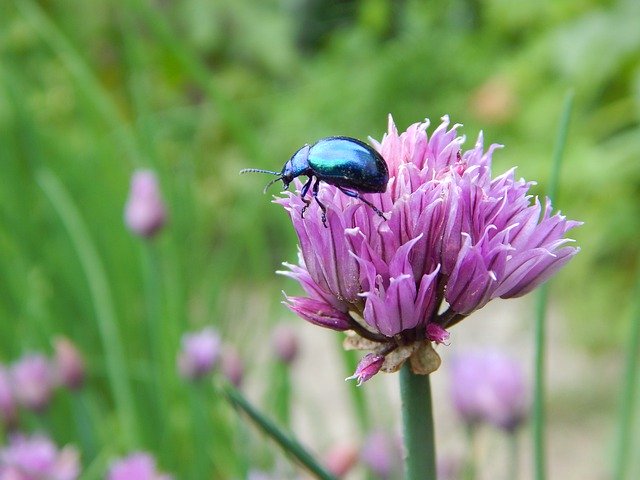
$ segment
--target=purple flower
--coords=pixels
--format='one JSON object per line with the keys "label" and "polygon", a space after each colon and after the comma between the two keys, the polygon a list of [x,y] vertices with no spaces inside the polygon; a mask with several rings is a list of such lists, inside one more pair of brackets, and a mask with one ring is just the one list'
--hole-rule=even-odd
{"label": "purple flower", "polygon": [[19,435],[11,436],[8,444],[0,450],[0,479],[5,480],[75,480],[80,474],[79,454],[74,447],[66,446],[62,450],[58,450],[54,443],[46,436],[37,434],[30,437]]}
{"label": "purple flower", "polygon": [[171,476],[157,471],[156,462],[152,455],[144,452],[135,452],[124,458],[117,460],[110,466],[106,480],[172,480]]}
{"label": "purple flower", "polygon": [[378,477],[385,479],[390,478],[399,462],[400,454],[396,444],[389,435],[381,431],[370,433],[366,438],[360,453],[360,457],[363,463]]}
{"label": "purple flower", "polygon": [[277,358],[282,362],[286,364],[290,364],[294,361],[298,354],[299,345],[297,336],[294,330],[288,325],[283,324],[277,326],[273,331],[271,338],[272,348]]}
{"label": "purple flower", "polygon": [[64,337],[58,337],[54,339],[55,359],[55,368],[58,381],[63,385],[72,390],[76,390],[82,387],[85,377],[85,366],[84,361],[80,353],[74,344],[68,339]]}
{"label": "purple flower", "polygon": [[9,371],[4,365],[0,365],[0,421],[6,426],[10,427],[14,425],[17,419],[17,409],[15,396],[13,390]]}
{"label": "purple flower", "polygon": [[49,404],[55,384],[55,375],[54,370],[49,360],[43,354],[26,354],[11,366],[11,378],[16,397],[21,405],[31,410],[38,411],[43,411]]}
{"label": "purple flower", "polygon": [[[410,357],[413,365],[439,362],[413,361],[414,357],[430,351],[411,344],[446,341],[446,330],[494,298],[510,298],[525,294],[549,278],[580,250],[564,237],[567,231],[580,224],[552,211],[550,201],[541,202],[528,193],[533,183],[515,179],[514,168],[492,179],[491,158],[498,145],[492,145],[485,151],[481,134],[472,150],[462,151],[463,138],[457,132],[459,125],[451,126],[447,116],[431,135],[427,134],[428,122],[414,124],[400,135],[390,117],[388,132],[380,143],[371,141],[387,162],[390,177],[386,193],[366,195],[366,199],[386,214],[386,221],[359,200],[347,196],[335,187],[324,182],[318,197],[327,208],[325,229],[317,202],[311,203],[303,218],[301,213],[305,205],[299,194],[302,183],[296,180],[297,191],[276,200],[289,214],[298,237],[300,250],[299,265],[284,264],[288,269],[284,274],[296,279],[306,292],[306,297],[287,297],[288,307],[308,322],[337,330],[352,330],[369,343],[349,337],[350,348],[365,348],[386,357],[382,371],[394,371]],[[408,355],[388,355],[401,347],[407,349]]]}
{"label": "purple flower", "polygon": [[528,394],[523,373],[519,364],[507,356],[497,351],[467,353],[454,358],[451,364],[451,393],[454,407],[465,423],[473,425],[483,421],[494,425],[499,428],[509,431],[515,430],[525,420],[528,410]]}
{"label": "purple flower", "polygon": [[138,235],[145,237],[152,237],[160,230],[165,223],[166,219],[166,211],[164,203],[161,196],[157,178],[154,172],[149,170],[137,170],[132,176],[129,195],[125,208],[125,221],[128,228]]}
{"label": "purple flower", "polygon": [[177,363],[180,374],[184,377],[192,380],[200,378],[212,371],[216,365],[221,354],[222,342],[216,331],[210,327],[206,327],[199,332],[184,334],[181,341],[182,347],[178,355]]}

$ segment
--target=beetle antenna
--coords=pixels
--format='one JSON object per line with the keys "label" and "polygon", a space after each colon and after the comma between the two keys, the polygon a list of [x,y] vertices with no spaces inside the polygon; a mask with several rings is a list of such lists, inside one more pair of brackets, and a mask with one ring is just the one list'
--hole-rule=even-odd
{"label": "beetle antenna", "polygon": [[263,190],[263,194],[267,194],[266,193],[269,187],[278,181],[282,180],[284,178],[279,174],[278,173],[279,177],[274,179],[271,181],[265,186]]}
{"label": "beetle antenna", "polygon": [[254,172],[255,173],[260,173],[271,174],[280,176],[282,174],[279,172],[271,171],[262,169],[252,168],[248,168],[246,169],[242,169],[239,173],[241,174]]}

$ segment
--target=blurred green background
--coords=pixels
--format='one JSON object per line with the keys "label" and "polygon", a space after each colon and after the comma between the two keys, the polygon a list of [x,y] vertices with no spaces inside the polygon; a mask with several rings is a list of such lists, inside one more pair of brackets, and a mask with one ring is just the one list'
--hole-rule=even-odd
{"label": "blurred green background", "polygon": [[[519,176],[539,181],[534,193],[544,194],[563,98],[570,89],[576,93],[557,206],[570,217],[586,221],[574,234],[582,251],[555,283],[553,298],[572,328],[572,347],[599,354],[617,348],[624,337],[632,281],[639,259],[640,235],[640,1],[571,0],[557,1],[454,0],[446,2],[374,0],[330,2],[319,0],[153,0],[3,0],[0,9],[0,360],[7,362],[29,349],[48,350],[51,335],[64,332],[80,346],[99,380],[120,367],[113,357],[126,360],[127,377],[145,391],[150,356],[148,316],[158,317],[161,365],[174,371],[174,354],[183,330],[213,323],[247,355],[280,312],[281,289],[293,290],[289,281],[273,276],[282,261],[295,261],[295,237],[285,214],[260,192],[267,178],[237,175],[241,167],[279,169],[299,146],[328,134],[381,139],[391,112],[400,130],[428,116],[435,125],[444,114],[464,125],[468,148],[483,129],[486,142],[506,145],[493,155],[496,174],[517,164]],[[123,208],[133,170],[144,166],[157,170],[170,213],[169,225],[150,246],[131,235],[123,224]],[[108,411],[113,390],[98,380],[92,405],[94,413]],[[174,412],[172,435],[186,434],[184,412]],[[141,434],[147,448],[170,448],[150,431]],[[188,470],[177,455],[163,463],[170,471]],[[180,389],[174,383],[165,390],[178,398]],[[99,427],[104,440],[113,426]],[[135,398],[132,412],[146,401]],[[73,430],[60,440],[75,441]],[[223,466],[225,477],[239,473]]]}

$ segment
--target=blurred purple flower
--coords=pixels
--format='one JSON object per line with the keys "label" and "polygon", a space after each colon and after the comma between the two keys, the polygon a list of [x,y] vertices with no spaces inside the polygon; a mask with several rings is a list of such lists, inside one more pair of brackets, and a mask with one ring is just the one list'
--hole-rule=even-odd
{"label": "blurred purple flower", "polygon": [[137,170],[132,176],[129,194],[125,207],[125,221],[128,228],[138,235],[145,237],[152,237],[160,230],[165,223],[166,219],[166,209],[161,194],[156,175],[152,170]]}
{"label": "blurred purple flower", "polygon": [[67,337],[58,337],[54,339],[55,360],[54,364],[57,378],[61,384],[72,390],[76,390],[82,387],[85,377],[85,365],[82,356],[74,344]]}
{"label": "blurred purple flower", "polygon": [[[298,280],[308,297],[287,297],[288,307],[309,322],[337,330],[352,330],[369,343],[349,337],[350,348],[367,349],[386,357],[382,371],[394,371],[410,357],[412,367],[429,364],[436,369],[439,362],[416,359],[417,355],[435,356],[430,341],[446,341],[446,330],[494,298],[509,298],[524,295],[546,280],[570,260],[580,249],[567,245],[566,232],[580,224],[552,211],[549,199],[542,203],[528,193],[533,183],[515,179],[514,168],[495,178],[491,177],[491,158],[498,145],[493,145],[484,151],[482,133],[471,150],[461,151],[464,138],[457,134],[458,124],[451,127],[447,116],[431,135],[427,135],[428,122],[414,124],[400,135],[390,117],[388,131],[380,143],[371,141],[388,163],[390,179],[386,193],[366,195],[367,200],[385,213],[387,222],[360,201],[347,196],[335,187],[324,183],[318,197],[326,207],[327,229],[322,223],[318,204],[312,201],[303,219],[301,213],[305,205],[299,194],[302,182],[295,180],[298,191],[275,200],[288,211],[299,240],[300,252],[299,265],[283,264],[290,270],[282,273]],[[427,331],[428,325],[441,327],[436,337]]]}
{"label": "blurred purple flower", "polygon": [[271,335],[271,341],[274,353],[280,361],[286,364],[290,364],[294,361],[298,354],[299,344],[297,336],[294,330],[288,325],[283,324],[276,326]]}
{"label": "blurred purple flower", "polygon": [[200,378],[212,371],[216,365],[221,355],[222,343],[220,338],[216,331],[210,327],[206,327],[201,330],[202,331],[184,334],[181,341],[182,348],[178,355],[177,363],[180,374],[185,378],[193,380]]}
{"label": "blurred purple flower", "polygon": [[473,425],[483,421],[508,431],[514,431],[526,418],[529,406],[528,393],[524,376],[519,364],[509,357],[497,351],[472,352],[454,357],[451,363],[451,392],[453,404],[463,421],[469,425]]}
{"label": "blurred purple flower", "polygon": [[26,354],[13,364],[11,368],[11,379],[16,397],[21,405],[28,409],[35,411],[42,411],[48,407],[53,391],[55,384],[55,375],[54,370],[49,360],[43,354]]}
{"label": "blurred purple flower", "polygon": [[9,371],[4,365],[0,365],[0,420],[6,427],[11,427],[17,422],[17,407]]}
{"label": "blurred purple flower", "polygon": [[158,472],[155,459],[152,455],[144,452],[136,452],[114,462],[110,467],[107,476],[107,480],[171,480],[172,476]]}
{"label": "blurred purple flower", "polygon": [[74,447],[66,446],[62,450],[58,450],[54,443],[46,436],[37,434],[30,437],[19,435],[10,436],[8,445],[0,450],[0,480],[74,480],[79,476],[80,470],[79,456],[78,452]]}
{"label": "blurred purple flower", "polygon": [[362,448],[360,454],[361,461],[378,477],[385,479],[390,478],[399,462],[400,458],[400,453],[396,443],[389,435],[382,431],[378,431],[370,434],[365,440]]}

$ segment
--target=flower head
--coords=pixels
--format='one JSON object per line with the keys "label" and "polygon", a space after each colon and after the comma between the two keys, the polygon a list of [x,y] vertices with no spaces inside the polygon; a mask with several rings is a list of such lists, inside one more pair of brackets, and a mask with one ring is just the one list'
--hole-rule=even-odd
{"label": "flower head", "polygon": [[20,404],[31,410],[38,411],[44,410],[49,404],[55,384],[55,373],[52,365],[49,360],[43,354],[27,354],[14,363],[11,368],[11,378],[15,394]]}
{"label": "flower head", "polygon": [[[381,142],[371,142],[387,162],[389,173],[388,186],[385,193],[364,195],[368,201],[385,214],[386,220],[366,205],[324,182],[317,197],[326,207],[326,228],[317,202],[311,202],[304,216],[301,211],[307,206],[299,194],[303,183],[295,181],[298,190],[276,200],[289,214],[299,240],[300,254],[299,265],[284,264],[289,270],[283,273],[297,280],[306,292],[307,297],[287,297],[288,307],[309,322],[337,330],[353,330],[361,337],[377,344],[372,353],[386,357],[382,371],[395,371],[408,357],[402,354],[392,361],[389,354],[397,348],[424,342],[446,343],[449,328],[494,298],[510,298],[525,294],[549,278],[579,251],[563,235],[579,223],[552,212],[550,201],[541,202],[528,193],[532,183],[516,179],[512,169],[494,178],[491,173],[491,158],[498,145],[491,145],[485,152],[482,133],[471,150],[462,151],[463,137],[458,135],[459,124],[451,126],[447,116],[431,135],[427,134],[428,122],[414,124],[400,135],[390,117],[388,131]],[[412,351],[425,352],[424,348],[415,347]]]}
{"label": "flower head", "polygon": [[164,203],[161,196],[157,178],[154,172],[149,170],[137,170],[132,176],[129,196],[125,208],[125,221],[130,230],[143,237],[152,237],[160,230],[165,223],[166,219],[166,211]]}
{"label": "flower head", "polygon": [[58,381],[63,385],[72,390],[79,389],[83,385],[85,377],[85,365],[82,356],[74,344],[68,338],[62,337],[58,337],[54,339],[55,358],[55,368]]}
{"label": "flower head", "polygon": [[221,370],[223,374],[227,379],[230,382],[236,387],[240,387],[244,378],[244,363],[240,354],[236,348],[227,345],[222,353],[221,364]]}
{"label": "flower head", "polygon": [[180,374],[184,377],[190,379],[197,379],[202,377],[211,371],[216,365],[221,355],[222,343],[220,338],[216,331],[210,327],[206,327],[200,331],[183,335],[181,343],[182,348],[178,355],[177,363]]}
{"label": "flower head", "polygon": [[144,452],[137,452],[129,455],[114,462],[108,470],[107,480],[172,480],[171,476],[157,471],[156,462],[153,456]]}
{"label": "flower head", "polygon": [[79,454],[74,447],[66,446],[60,451],[48,437],[37,434],[30,437],[19,435],[11,436],[8,444],[0,450],[0,478],[15,480],[75,480],[80,474]]}
{"label": "flower head", "polygon": [[399,462],[400,458],[400,452],[396,443],[388,434],[382,431],[375,431],[367,436],[360,453],[360,457],[363,463],[378,477],[382,479],[390,478]]}
{"label": "flower head", "polygon": [[281,324],[274,329],[271,338],[272,348],[276,357],[283,363],[289,365],[294,361],[298,354],[299,344],[297,336],[294,330],[289,325]]}
{"label": "flower head", "polygon": [[472,425],[482,422],[487,422],[507,431],[513,431],[523,422],[526,417],[528,409],[528,395],[524,375],[519,364],[509,357],[497,351],[473,352],[453,358],[451,365],[451,392],[453,404],[459,414],[465,423]]}

